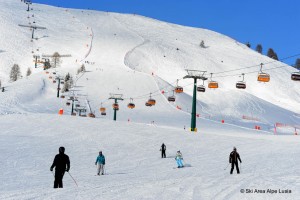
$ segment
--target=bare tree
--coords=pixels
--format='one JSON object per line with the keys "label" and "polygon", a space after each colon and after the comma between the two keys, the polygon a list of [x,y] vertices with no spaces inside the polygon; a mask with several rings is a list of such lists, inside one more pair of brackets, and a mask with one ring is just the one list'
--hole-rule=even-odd
{"label": "bare tree", "polygon": [[27,77],[31,75],[32,72],[30,68],[28,68],[26,74]]}
{"label": "bare tree", "polygon": [[10,80],[13,81],[13,82],[18,80],[21,76],[20,67],[18,66],[20,65],[14,64],[11,70],[10,75]]}
{"label": "bare tree", "polygon": [[61,57],[59,53],[57,52],[55,52],[52,57],[51,64],[54,68],[59,67],[62,61],[61,62]]}

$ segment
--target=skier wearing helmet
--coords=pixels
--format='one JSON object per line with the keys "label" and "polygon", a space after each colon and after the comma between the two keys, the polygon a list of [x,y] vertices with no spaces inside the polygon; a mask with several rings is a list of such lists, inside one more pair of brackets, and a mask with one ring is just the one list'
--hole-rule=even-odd
{"label": "skier wearing helmet", "polygon": [[239,174],[240,173],[238,165],[238,160],[239,160],[241,164],[242,162],[240,158],[240,156],[236,149],[236,147],[234,147],[232,152],[230,154],[229,159],[229,163],[231,163],[231,169],[230,174],[232,174],[234,169],[234,165],[236,166],[237,174]]}
{"label": "skier wearing helmet", "polygon": [[55,168],[55,175],[54,188],[63,188],[63,184],[62,180],[65,172],[66,170],[68,172],[70,168],[70,161],[68,155],[64,154],[65,150],[65,148],[64,147],[60,147],[59,150],[59,154],[56,155],[53,162],[52,166],[50,167],[50,171],[53,171],[54,166]]}

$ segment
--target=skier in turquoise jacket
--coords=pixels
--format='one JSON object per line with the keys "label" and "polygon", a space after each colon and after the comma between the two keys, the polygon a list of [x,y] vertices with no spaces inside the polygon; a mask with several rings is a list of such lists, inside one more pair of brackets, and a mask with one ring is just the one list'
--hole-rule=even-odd
{"label": "skier in turquoise jacket", "polygon": [[95,165],[99,165],[97,167],[97,175],[104,175],[104,169],[105,161],[105,157],[102,153],[102,151],[100,151],[99,154],[96,159]]}

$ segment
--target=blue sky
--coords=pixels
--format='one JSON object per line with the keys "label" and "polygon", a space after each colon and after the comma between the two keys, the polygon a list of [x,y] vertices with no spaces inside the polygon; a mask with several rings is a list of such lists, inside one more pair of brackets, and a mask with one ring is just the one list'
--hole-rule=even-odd
{"label": "blue sky", "polygon": [[[245,44],[248,40],[254,49],[259,42],[263,47],[263,53],[266,54],[268,48],[273,48],[278,55],[279,59],[300,53],[300,0],[204,0],[82,0],[78,1],[64,0],[33,0],[33,3],[40,3],[63,7],[83,9],[88,9],[124,13],[134,13],[164,21],[170,22],[183,25],[209,29],[226,35],[231,37]],[[289,64],[294,64],[297,57],[283,61]]]}

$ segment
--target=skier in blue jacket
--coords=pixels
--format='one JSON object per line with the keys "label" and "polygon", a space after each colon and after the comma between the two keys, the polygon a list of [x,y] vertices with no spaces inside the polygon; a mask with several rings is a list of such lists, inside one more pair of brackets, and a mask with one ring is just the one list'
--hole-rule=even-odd
{"label": "skier in blue jacket", "polygon": [[104,154],[103,156],[102,151],[100,151],[99,154],[96,159],[95,165],[99,164],[98,165],[97,170],[97,175],[100,175],[101,172],[101,175],[104,175],[104,171],[105,159]]}

